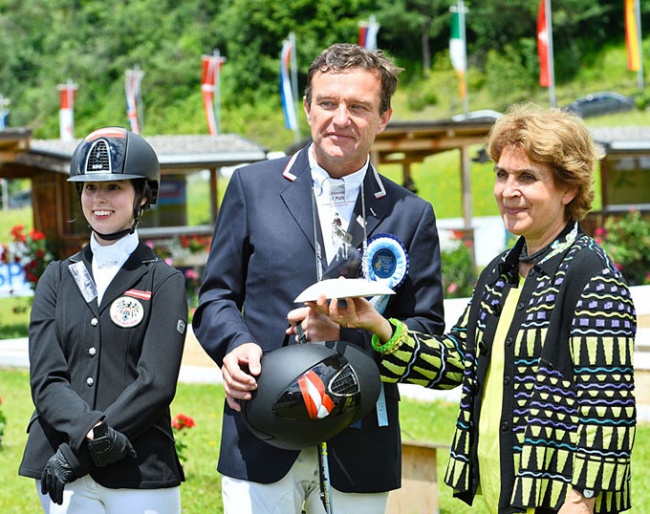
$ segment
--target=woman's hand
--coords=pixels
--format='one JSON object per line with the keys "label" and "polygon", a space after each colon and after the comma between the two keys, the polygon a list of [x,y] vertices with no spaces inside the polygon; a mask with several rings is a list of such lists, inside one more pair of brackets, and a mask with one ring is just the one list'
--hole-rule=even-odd
{"label": "woman's hand", "polygon": [[309,308],[328,316],[332,320],[341,326],[347,328],[355,328],[367,330],[377,335],[382,342],[388,341],[392,334],[392,327],[388,321],[377,311],[369,301],[364,298],[347,298],[343,300],[333,299],[328,301],[325,296],[321,296],[317,302],[305,302]]}

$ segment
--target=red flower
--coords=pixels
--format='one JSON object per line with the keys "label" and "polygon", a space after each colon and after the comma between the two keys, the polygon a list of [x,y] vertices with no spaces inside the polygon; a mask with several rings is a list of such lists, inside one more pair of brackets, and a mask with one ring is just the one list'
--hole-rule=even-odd
{"label": "red flower", "polygon": [[45,234],[35,229],[32,229],[29,234],[29,237],[31,237],[33,241],[39,241],[45,239]]}
{"label": "red flower", "polygon": [[13,227],[12,228],[10,232],[14,240],[15,241],[20,242],[24,242],[26,238],[26,236],[22,233],[24,229],[24,225],[20,224]]}
{"label": "red flower", "polygon": [[191,428],[196,425],[195,421],[189,416],[182,414],[177,414],[172,420],[172,428],[178,430],[182,430],[186,428]]}

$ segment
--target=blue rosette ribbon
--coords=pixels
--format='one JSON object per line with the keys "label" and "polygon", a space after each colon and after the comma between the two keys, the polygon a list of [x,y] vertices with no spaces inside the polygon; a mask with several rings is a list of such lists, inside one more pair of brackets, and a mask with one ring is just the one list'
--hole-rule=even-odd
{"label": "blue rosette ribbon", "polygon": [[[406,278],[409,266],[409,257],[404,245],[395,235],[383,233],[374,236],[368,240],[367,249],[363,258],[363,268],[367,279],[380,282],[394,290],[400,286]],[[371,301],[378,312],[383,313],[389,300],[388,295],[374,297]]]}

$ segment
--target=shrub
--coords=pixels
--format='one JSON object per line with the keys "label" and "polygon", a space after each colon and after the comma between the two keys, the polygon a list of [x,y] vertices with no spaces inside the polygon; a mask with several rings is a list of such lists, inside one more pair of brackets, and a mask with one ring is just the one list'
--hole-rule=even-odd
{"label": "shrub", "polygon": [[462,298],[471,296],[477,277],[476,270],[472,254],[472,241],[464,238],[464,234],[459,231],[449,231],[448,237],[445,237],[445,231],[441,231],[441,245],[442,273],[443,293],[445,298]]}
{"label": "shrub", "polygon": [[650,284],[650,217],[644,216],[637,210],[631,209],[624,215],[620,217],[610,217],[606,219],[604,226],[597,229],[595,233],[595,239],[607,252],[630,286],[631,285],[639,285]]}

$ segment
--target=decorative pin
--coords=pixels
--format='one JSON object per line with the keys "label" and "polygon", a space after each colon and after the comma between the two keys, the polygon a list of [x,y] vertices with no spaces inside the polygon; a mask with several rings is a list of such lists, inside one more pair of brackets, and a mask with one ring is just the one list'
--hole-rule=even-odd
{"label": "decorative pin", "polygon": [[112,321],[118,326],[124,328],[130,328],[138,325],[144,319],[144,309],[142,304],[138,299],[127,296],[122,296],[114,301],[111,305],[110,310],[110,316]]}

